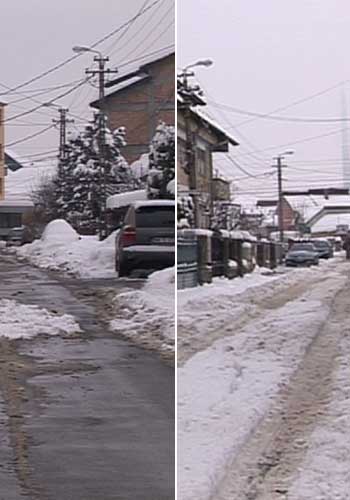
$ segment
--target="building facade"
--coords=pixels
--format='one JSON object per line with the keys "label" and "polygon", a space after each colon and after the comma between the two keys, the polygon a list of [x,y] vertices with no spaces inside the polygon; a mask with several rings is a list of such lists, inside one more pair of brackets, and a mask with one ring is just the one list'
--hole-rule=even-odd
{"label": "building facade", "polygon": [[[113,130],[122,126],[126,128],[126,134],[127,146],[123,148],[123,154],[128,162],[131,163],[139,158],[142,154],[148,153],[150,141],[153,137],[158,124],[162,122],[173,126],[175,122],[175,53],[172,52],[140,66],[137,70],[108,82],[105,87],[112,90],[105,96],[104,107],[108,120],[109,127]],[[90,105],[95,108],[100,109],[100,101],[94,101]]]}
{"label": "building facade", "polygon": [[[189,116],[186,115],[186,111],[179,106],[177,116],[177,171],[178,193],[180,197],[189,195],[193,198],[195,206],[195,227],[200,228],[209,228],[211,219],[213,212],[213,205],[215,198],[215,191],[213,179],[213,153],[220,152],[228,152],[230,144],[235,146],[239,144],[218,125],[214,123],[201,112],[191,110]],[[187,134],[190,134],[191,152],[191,165],[188,165],[189,155],[187,148],[188,139]]]}

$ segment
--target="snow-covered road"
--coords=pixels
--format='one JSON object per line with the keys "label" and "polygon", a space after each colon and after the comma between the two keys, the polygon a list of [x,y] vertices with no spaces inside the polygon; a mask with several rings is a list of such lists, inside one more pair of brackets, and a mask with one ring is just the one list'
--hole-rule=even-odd
{"label": "snow-covered road", "polygon": [[[225,500],[259,499],[328,500],[348,498],[350,460],[344,440],[349,429],[349,384],[344,384],[349,370],[349,343],[344,313],[349,306],[347,284],[350,266],[339,257],[316,268],[266,276],[258,274],[243,279],[205,287],[196,296],[194,291],[180,292],[178,341],[181,366],[178,373],[178,434],[179,450],[178,473],[178,500],[206,499]],[[335,475],[321,478],[326,464]],[[338,404],[329,404],[333,397]]]}

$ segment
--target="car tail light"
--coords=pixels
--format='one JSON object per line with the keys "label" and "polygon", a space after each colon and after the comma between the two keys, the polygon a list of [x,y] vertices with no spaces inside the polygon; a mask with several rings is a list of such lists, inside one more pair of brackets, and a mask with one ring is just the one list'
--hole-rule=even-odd
{"label": "car tail light", "polygon": [[131,246],[132,245],[136,243],[136,232],[135,228],[130,226],[125,226],[122,232],[121,241],[123,247]]}

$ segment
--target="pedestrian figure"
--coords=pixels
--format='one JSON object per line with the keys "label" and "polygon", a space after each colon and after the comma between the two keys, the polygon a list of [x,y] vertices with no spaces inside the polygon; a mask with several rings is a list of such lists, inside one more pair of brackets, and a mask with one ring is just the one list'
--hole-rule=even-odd
{"label": "pedestrian figure", "polygon": [[349,260],[350,260],[350,231],[348,231],[345,237],[343,245],[343,248],[346,252],[346,259]]}

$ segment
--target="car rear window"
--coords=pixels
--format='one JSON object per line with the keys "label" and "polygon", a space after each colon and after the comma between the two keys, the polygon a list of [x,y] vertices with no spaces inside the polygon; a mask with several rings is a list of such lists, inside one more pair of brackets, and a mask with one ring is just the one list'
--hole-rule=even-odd
{"label": "car rear window", "polygon": [[330,246],[328,242],[326,241],[314,241],[313,243],[316,247],[320,247],[321,249],[321,247],[328,248]]}
{"label": "car rear window", "polygon": [[175,207],[167,206],[144,206],[146,207],[141,207],[136,210],[136,227],[170,227],[175,229]]}
{"label": "car rear window", "polygon": [[315,249],[313,245],[311,244],[294,244],[292,247],[292,251],[314,251]]}

